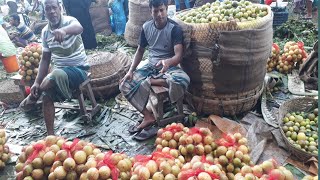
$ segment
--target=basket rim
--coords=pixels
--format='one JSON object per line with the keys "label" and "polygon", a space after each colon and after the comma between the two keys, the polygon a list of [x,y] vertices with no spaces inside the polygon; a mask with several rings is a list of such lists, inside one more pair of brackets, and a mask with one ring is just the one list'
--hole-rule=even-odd
{"label": "basket rim", "polygon": [[[305,101],[310,100],[308,101],[313,101],[314,104],[317,104],[317,100],[313,98],[309,97],[301,97],[297,98],[294,98],[289,100],[285,102],[281,105],[280,104],[278,118],[278,123],[281,135],[282,135],[286,145],[288,146],[290,152],[296,156],[298,158],[302,160],[306,161],[312,157],[316,157],[317,159],[318,155],[316,154],[315,154],[307,152],[295,147],[294,145],[290,143],[288,139],[287,139],[283,130],[281,126],[282,126],[283,122],[282,121],[281,113],[280,113],[283,109],[285,107],[293,102],[298,101]],[[297,153],[298,153],[302,154],[306,156],[306,158],[301,158],[301,156],[298,156]]]}

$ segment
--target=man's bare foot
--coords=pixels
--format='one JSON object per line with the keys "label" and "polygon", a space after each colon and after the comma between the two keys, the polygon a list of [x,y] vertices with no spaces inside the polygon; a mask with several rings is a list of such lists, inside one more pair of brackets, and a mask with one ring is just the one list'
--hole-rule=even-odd
{"label": "man's bare foot", "polygon": [[143,129],[151,125],[155,122],[155,119],[153,119],[149,120],[151,119],[147,120],[145,118],[137,128],[138,129]]}
{"label": "man's bare foot", "polygon": [[138,129],[145,129],[143,128],[147,127],[155,122],[155,119],[152,113],[145,108],[142,112],[142,113],[144,116],[144,118],[140,125],[136,128]]}

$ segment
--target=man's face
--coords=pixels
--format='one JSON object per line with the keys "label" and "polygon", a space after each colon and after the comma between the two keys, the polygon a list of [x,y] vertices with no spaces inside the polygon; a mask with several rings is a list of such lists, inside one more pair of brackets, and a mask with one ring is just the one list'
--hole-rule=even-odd
{"label": "man's face", "polygon": [[10,16],[9,22],[11,26],[17,26],[17,22],[11,17]]}
{"label": "man's face", "polygon": [[162,5],[158,7],[152,7],[151,12],[151,14],[154,20],[157,24],[162,24],[166,23],[167,19],[167,7],[164,5]]}
{"label": "man's face", "polygon": [[61,9],[58,3],[57,4],[57,0],[46,0],[44,4],[45,14],[47,18],[51,24],[52,26],[56,26],[60,23],[61,15]]}

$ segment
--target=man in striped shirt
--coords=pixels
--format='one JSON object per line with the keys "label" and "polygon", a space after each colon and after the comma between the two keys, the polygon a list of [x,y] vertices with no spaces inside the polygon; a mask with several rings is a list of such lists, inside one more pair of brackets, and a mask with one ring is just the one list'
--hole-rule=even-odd
{"label": "man in striped shirt", "polygon": [[19,47],[24,47],[29,44],[28,43],[37,41],[37,39],[31,29],[24,24],[20,22],[20,18],[18,14],[14,14],[10,15],[10,22],[11,26],[14,26],[16,30],[16,33],[14,33],[10,34],[10,37],[13,42]]}
{"label": "man in striped shirt", "polygon": [[[48,135],[54,135],[54,118],[55,116],[54,101],[62,101],[66,99],[71,99],[73,90],[78,89],[79,85],[86,80],[87,76],[86,70],[90,69],[85,59],[87,58],[81,36],[83,29],[80,23],[75,18],[61,15],[61,8],[59,5],[58,0],[44,0],[44,4],[45,14],[49,22],[49,23],[42,31],[43,52],[41,62],[40,60],[39,72],[33,85],[31,88],[31,94],[19,105],[25,110],[37,101],[41,94],[42,96],[44,118]],[[49,74],[49,67],[51,59],[54,63],[54,68]]]}

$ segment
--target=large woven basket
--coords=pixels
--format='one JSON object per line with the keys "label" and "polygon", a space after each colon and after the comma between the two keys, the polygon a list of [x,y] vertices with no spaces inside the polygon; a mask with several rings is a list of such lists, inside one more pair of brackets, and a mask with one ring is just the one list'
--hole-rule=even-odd
{"label": "large woven basket", "polygon": [[[285,102],[280,106],[279,111],[278,120],[279,126],[282,127],[283,123],[282,119],[284,118],[287,113],[289,113],[299,111],[306,111],[304,112],[310,111],[311,108],[315,108],[318,107],[317,102],[318,104],[317,99],[312,98],[308,97],[305,97],[301,98],[297,98],[289,100]],[[303,151],[302,150],[297,148],[292,144],[289,141],[286,137],[284,132],[281,127],[280,131],[283,137],[284,141],[287,146],[289,151],[295,156],[304,162],[308,161],[309,159],[313,157],[317,158],[317,155],[315,154]]]}
{"label": "large woven basket", "polygon": [[88,62],[92,68],[90,68],[91,74],[91,83],[92,87],[95,97],[106,98],[119,92],[119,82],[125,75],[129,69],[131,62],[131,57],[121,52],[109,53],[111,52],[99,52],[88,56]]}
{"label": "large woven basket", "polygon": [[225,115],[228,116],[236,115],[250,111],[257,103],[263,91],[265,85],[261,85],[252,90],[235,94],[217,94],[211,93],[211,97],[207,97],[203,96],[203,97],[192,96],[193,104],[196,109],[197,113],[200,113],[208,115],[213,114],[223,116]]}

